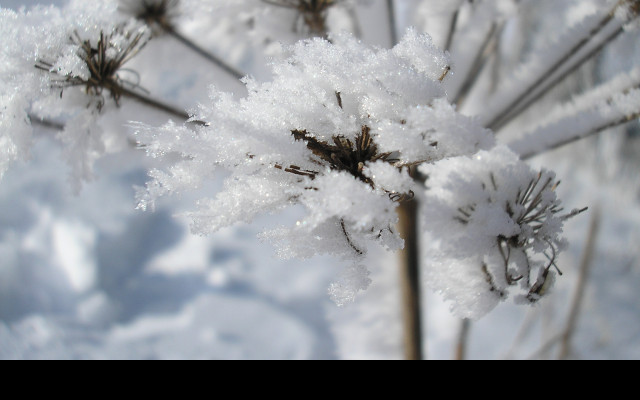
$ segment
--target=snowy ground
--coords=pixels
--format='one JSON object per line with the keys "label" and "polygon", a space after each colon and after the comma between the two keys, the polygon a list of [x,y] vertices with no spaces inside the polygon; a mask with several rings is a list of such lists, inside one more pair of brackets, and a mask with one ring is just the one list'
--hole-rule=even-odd
{"label": "snowy ground", "polygon": [[[42,130],[30,162],[14,165],[0,184],[0,359],[340,359],[349,358],[392,359],[401,357],[398,299],[393,254],[371,254],[372,287],[352,306],[339,310],[330,300],[326,290],[341,270],[340,263],[329,258],[285,262],[277,259],[271,246],[260,243],[256,236],[262,227],[297,219],[294,212],[264,218],[254,224],[230,229],[203,239],[189,234],[186,219],[173,216],[193,203],[189,197],[165,202],[154,214],[135,211],[134,186],[142,186],[147,179],[140,152],[132,150],[99,161],[96,179],[75,196],[67,182],[68,169],[57,145],[46,137],[52,133]],[[564,182],[560,193],[569,207],[590,206],[601,211],[603,218],[592,272],[574,343],[573,357],[591,359],[639,359],[640,355],[640,217],[637,153],[621,166],[603,157],[605,147],[620,147],[615,138],[584,143],[550,155],[534,163],[555,169]],[[553,358],[557,350],[538,352],[565,327],[592,212],[570,222],[566,233],[572,245],[560,261],[564,271],[553,296],[534,309],[504,305],[479,322],[472,324],[469,345],[469,358],[526,358],[538,356]],[[425,292],[426,343],[429,359],[451,359],[459,324],[436,294]],[[2,8],[42,2],[0,0]]]}

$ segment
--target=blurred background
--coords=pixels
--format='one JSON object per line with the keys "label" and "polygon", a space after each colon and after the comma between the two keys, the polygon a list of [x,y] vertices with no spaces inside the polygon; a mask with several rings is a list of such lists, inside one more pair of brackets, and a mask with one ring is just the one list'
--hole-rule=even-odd
{"label": "blurred background", "polygon": [[[0,359],[397,359],[403,357],[396,255],[379,252],[368,255],[373,285],[353,305],[338,309],[330,300],[326,290],[342,269],[341,261],[322,256],[306,261],[279,261],[273,248],[256,237],[264,228],[297,220],[296,210],[260,219],[250,225],[231,228],[205,238],[189,234],[188,221],[179,214],[192,206],[195,197],[165,199],[154,213],[136,211],[135,187],[144,186],[152,161],[134,148],[126,148],[98,161],[96,177],[76,196],[68,182],[69,170],[60,147],[47,129],[39,128],[30,161],[14,164],[0,184]],[[640,180],[640,130],[637,122],[533,159],[533,165],[554,170],[563,181],[558,193],[568,208],[591,207],[591,211],[567,223],[565,234],[572,244],[559,261],[564,273],[550,297],[534,308],[504,304],[483,320],[466,324],[453,317],[438,295],[425,288],[423,295],[424,342],[428,359],[455,359],[462,326],[467,359],[556,358],[568,325],[576,318],[568,357],[580,359],[640,359]],[[149,44],[151,56],[135,60],[132,68],[143,72],[144,87],[190,110],[206,100],[210,83],[243,97],[243,87],[174,41],[162,39]],[[567,100],[572,94],[640,64],[640,43],[636,32],[622,37],[555,90],[554,99]],[[521,40],[512,55],[514,63],[562,28],[580,1],[523,0],[527,17],[519,23],[534,35]],[[185,23],[184,29],[219,54],[259,78],[267,80],[270,52],[237,42],[224,25],[208,38],[197,21]],[[430,33],[441,46],[447,41],[447,26],[455,9],[436,0],[397,0],[399,31],[412,24]],[[354,11],[365,42],[384,47],[390,44],[385,0],[359,1]],[[106,129],[125,129],[130,120],[160,125],[166,120],[133,104],[116,111],[105,123]],[[14,9],[41,4],[64,5],[64,1],[0,0],[0,7]],[[577,313],[572,303],[580,280],[585,279],[585,295]],[[556,103],[544,101],[531,112],[542,116]],[[223,176],[203,192],[214,193],[222,182]],[[586,259],[592,269],[588,275],[581,274]]]}

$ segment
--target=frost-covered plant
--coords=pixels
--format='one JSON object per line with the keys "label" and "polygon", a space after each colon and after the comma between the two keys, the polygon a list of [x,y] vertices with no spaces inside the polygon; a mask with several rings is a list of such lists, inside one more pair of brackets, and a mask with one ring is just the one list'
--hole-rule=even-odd
{"label": "frost-covered plant", "polygon": [[159,196],[198,188],[221,167],[228,169],[231,174],[218,198],[199,201],[199,211],[191,213],[194,233],[206,234],[239,222],[249,222],[259,214],[273,212],[295,205],[303,205],[307,213],[295,226],[265,233],[264,237],[279,243],[281,256],[304,258],[326,253],[351,258],[363,255],[369,242],[376,242],[389,249],[400,249],[403,242],[395,228],[398,218],[395,211],[399,202],[411,199],[420,189],[409,174],[409,168],[427,163],[435,163],[447,157],[470,155],[493,146],[492,134],[458,112],[445,100],[442,82],[450,68],[446,55],[432,45],[429,37],[412,31],[393,50],[371,49],[349,35],[334,36],[331,42],[320,39],[306,40],[292,47],[290,58],[273,66],[274,81],[261,84],[247,79],[248,97],[238,102],[226,94],[213,92],[213,106],[204,108],[198,117],[210,125],[196,131],[170,124],[160,129],[146,128],[140,130],[139,137],[153,157],[180,153],[183,160],[166,172],[152,171],[153,180],[141,197],[140,208],[149,208]]}
{"label": "frost-covered plant", "polygon": [[125,83],[118,70],[144,43],[144,31],[134,25],[113,25],[117,21],[115,5],[111,3],[94,4],[88,7],[86,3],[73,2],[70,6],[73,11],[68,13],[55,7],[46,8],[40,7],[18,13],[8,10],[0,10],[0,27],[3,40],[0,79],[7,91],[3,90],[0,120],[0,140],[4,142],[0,173],[4,172],[9,162],[28,156],[32,135],[31,122],[33,118],[66,119],[64,131],[59,134],[60,139],[68,145],[68,158],[74,169],[74,183],[90,178],[92,165],[96,158],[105,152],[105,133],[96,122],[98,115],[104,104],[103,91],[109,91],[111,97],[118,100],[121,93],[116,89]]}
{"label": "frost-covered plant", "polygon": [[473,157],[460,157],[442,162],[435,166],[424,167],[424,173],[429,176],[426,204],[423,223],[426,231],[430,232],[428,247],[432,256],[437,262],[427,266],[430,284],[453,302],[455,312],[465,318],[478,318],[491,310],[498,302],[507,298],[510,291],[518,292],[517,303],[536,303],[547,293],[553,284],[558,256],[567,244],[561,236],[564,222],[586,210],[576,210],[566,213],[556,195],[557,182],[554,173],[547,171],[535,172],[506,147],[498,147],[488,152],[483,150]]}
{"label": "frost-covered plant", "polygon": [[124,97],[130,98],[180,119],[189,118],[185,112],[148,97],[148,92],[142,87],[141,74],[129,67],[128,63],[140,53],[152,36],[150,29],[131,15],[124,14],[119,1],[113,0],[92,4],[83,1],[73,0],[64,9],[36,7],[28,11],[1,10],[0,23],[4,39],[0,75],[3,87],[7,88],[2,97],[0,123],[0,141],[5,142],[0,159],[0,177],[12,160],[27,158],[32,140],[32,123],[53,127],[59,140],[66,145],[66,157],[72,168],[72,184],[77,192],[83,182],[92,179],[94,162],[105,154],[127,146],[127,136],[121,130],[111,131],[105,130],[102,123],[104,116],[120,106]]}
{"label": "frost-covered plant", "polygon": [[147,32],[143,29],[136,27],[132,30],[125,25],[120,25],[106,32],[102,30],[96,38],[83,38],[76,30],[70,40],[71,51],[63,55],[55,61],[49,61],[45,58],[39,58],[34,68],[50,73],[51,87],[55,89],[60,89],[60,97],[63,97],[65,88],[78,87],[83,87],[84,92],[91,97],[97,108],[100,112],[105,104],[104,91],[108,92],[111,99],[118,105],[123,95],[128,89],[136,86],[137,84],[126,81],[121,75],[124,65],[131,59],[146,45],[148,38]]}
{"label": "frost-covered plant", "polygon": [[[101,117],[121,103],[124,97],[140,97],[141,81],[124,66],[152,36],[172,36],[237,78],[246,75],[232,65],[256,65],[258,57],[246,55],[246,42],[270,55],[302,37],[319,36],[288,47],[288,59],[274,58],[270,82],[246,77],[247,98],[240,100],[214,89],[209,103],[192,120],[206,121],[206,127],[169,123],[157,129],[140,124],[138,138],[151,156],[169,160],[170,167],[151,171],[152,180],[139,196],[140,209],[151,208],[158,197],[202,188],[223,169],[230,174],[217,198],[205,198],[191,214],[194,232],[202,234],[294,206],[306,212],[295,225],[265,232],[263,238],[276,242],[283,257],[307,258],[319,254],[333,254],[355,262],[332,288],[332,295],[339,304],[350,300],[369,283],[367,272],[359,263],[372,242],[394,251],[404,244],[396,225],[399,204],[417,199],[422,201],[424,230],[431,233],[426,261],[431,284],[452,300],[459,315],[478,318],[514,291],[523,302],[536,302],[552,285],[557,255],[566,246],[561,236],[564,221],[580,212],[563,213],[555,193],[556,182],[553,173],[534,171],[520,160],[638,117],[640,110],[637,68],[577,97],[542,118],[524,118],[555,87],[620,35],[636,28],[640,8],[638,0],[591,0],[581,3],[570,19],[560,40],[525,40],[516,47],[535,49],[526,55],[509,50],[517,38],[519,11],[533,3],[508,0],[439,2],[440,22],[444,21],[446,53],[436,48],[429,37],[412,30],[391,50],[372,48],[357,41],[356,34],[335,34],[345,26],[356,32],[357,19],[351,13],[357,0],[110,0],[96,4],[73,0],[65,10],[37,8],[29,12],[1,11],[0,31],[5,39],[0,67],[0,176],[11,161],[27,156],[31,138],[30,121],[45,117],[64,123],[58,136],[65,142],[77,181],[90,179],[92,163],[107,150],[108,134],[102,130]],[[425,0],[405,7],[422,15],[432,11],[436,0]],[[233,62],[210,53],[225,47]],[[494,135],[492,131],[511,148],[495,147]],[[186,25],[197,40],[197,44],[184,35]]]}

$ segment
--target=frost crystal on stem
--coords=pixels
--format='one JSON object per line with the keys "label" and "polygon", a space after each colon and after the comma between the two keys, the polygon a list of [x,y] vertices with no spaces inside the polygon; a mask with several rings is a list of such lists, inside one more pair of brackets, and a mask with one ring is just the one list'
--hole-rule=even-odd
{"label": "frost crystal on stem", "polygon": [[419,190],[408,172],[409,167],[476,152],[493,146],[493,136],[473,120],[459,114],[444,98],[442,83],[450,67],[446,55],[433,46],[429,37],[411,31],[393,50],[371,49],[349,35],[334,36],[331,42],[320,39],[303,41],[292,47],[289,59],[274,65],[274,81],[261,84],[247,79],[248,97],[237,102],[224,93],[213,93],[213,107],[204,108],[198,118],[210,124],[195,131],[170,124],[159,129],[142,127],[138,135],[151,155],[159,157],[180,153],[183,160],[164,171],[152,171],[153,180],[141,194],[141,208],[153,206],[154,198],[199,187],[222,166],[230,171],[224,190],[215,198],[199,201],[200,210],[192,213],[194,231],[203,235],[239,222],[248,222],[261,213],[274,212],[295,205],[302,205],[308,213],[295,226],[267,232],[262,236],[277,243],[284,258],[306,258],[319,254],[332,254],[351,259],[366,253],[368,243],[375,242],[389,249],[401,248],[403,242],[395,230],[398,202],[411,200]]}

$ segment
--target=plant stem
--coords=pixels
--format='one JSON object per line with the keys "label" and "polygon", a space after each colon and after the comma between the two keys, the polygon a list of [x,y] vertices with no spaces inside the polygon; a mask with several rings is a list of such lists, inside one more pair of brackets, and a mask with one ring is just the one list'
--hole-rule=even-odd
{"label": "plant stem", "polygon": [[[405,240],[405,247],[400,253],[400,281],[401,285],[405,359],[413,361],[422,360],[426,358],[423,351],[422,330],[422,317],[419,258],[419,240],[418,217],[419,205],[416,199],[398,206],[400,236]],[[387,4],[390,34],[392,47],[398,44],[398,35],[394,0],[387,0]],[[410,169],[411,175],[415,177],[416,167]]]}
{"label": "plant stem", "polygon": [[555,150],[578,141],[600,133],[613,128],[626,124],[635,120],[640,119],[640,112],[633,114],[614,121],[609,122],[585,134],[566,139],[553,144],[540,151],[531,152],[521,155],[521,159],[527,161],[537,156],[553,150]]}
{"label": "plant stem", "polygon": [[[512,103],[505,109],[492,118],[486,128],[496,131],[518,115],[524,110],[521,106],[527,99],[532,92],[536,90],[549,79],[568,62],[591,42],[591,40],[607,27],[614,18],[615,11],[618,6],[609,13],[583,38],[565,54],[541,72],[535,81],[529,86],[522,88],[523,89]],[[581,60],[578,66],[587,61],[591,57]],[[548,90],[554,86],[548,86]],[[610,41],[608,39],[605,44]]]}
{"label": "plant stem", "polygon": [[188,113],[182,110],[154,99],[144,96],[136,92],[126,88],[122,87],[118,87],[119,93],[123,96],[136,101],[144,105],[180,119],[185,121],[191,119]]}
{"label": "plant stem", "polygon": [[165,31],[170,35],[187,47],[214,64],[233,77],[238,80],[242,79],[247,74],[230,65],[215,55],[202,48],[170,26],[164,26]]}
{"label": "plant stem", "polygon": [[447,36],[447,41],[445,47],[445,51],[450,51],[452,47],[454,40],[455,34],[457,30],[458,23],[461,9],[459,7],[453,14],[450,26],[448,35]]}
{"label": "plant stem", "polygon": [[459,108],[463,104],[471,90],[478,81],[478,77],[484,68],[489,57],[496,50],[496,34],[502,29],[498,29],[497,23],[494,23],[489,31],[485,40],[479,50],[473,63],[471,68],[453,101]]}
{"label": "plant stem", "polygon": [[468,341],[471,327],[471,322],[469,319],[465,319],[461,322],[461,326],[455,351],[455,360],[460,361],[466,360],[467,356]]}
{"label": "plant stem", "polygon": [[64,129],[64,124],[58,122],[45,119],[32,115],[28,115],[29,119],[32,125],[36,125],[49,129],[56,131],[63,131]]}
{"label": "plant stem", "polygon": [[544,85],[541,90],[531,92],[532,96],[526,96],[521,104],[513,109],[503,117],[503,119],[494,123],[491,129],[498,131],[504,127],[527,110],[561,82],[574,72],[584,65],[588,61],[594,57],[606,46],[623,33],[625,32],[624,26],[621,27],[615,31],[600,44],[591,51],[577,61],[573,66]]}
{"label": "plant stem", "polygon": [[422,336],[421,308],[419,258],[418,208],[418,201],[414,200],[403,204],[399,208],[400,223],[399,227],[401,235],[405,241],[405,248],[400,254],[400,266],[404,329],[405,359],[410,360],[420,360],[424,359]]}
{"label": "plant stem", "polygon": [[571,341],[574,336],[583,302],[587,284],[592,266],[597,243],[598,236],[600,229],[601,218],[599,210],[597,208],[593,214],[587,241],[583,255],[577,286],[572,303],[566,329],[562,335],[561,346],[559,355],[559,359],[563,360],[568,358],[571,353]]}
{"label": "plant stem", "polygon": [[397,22],[396,17],[396,13],[394,0],[387,0],[388,18],[390,32],[391,46],[392,48],[399,43],[398,32]]}

